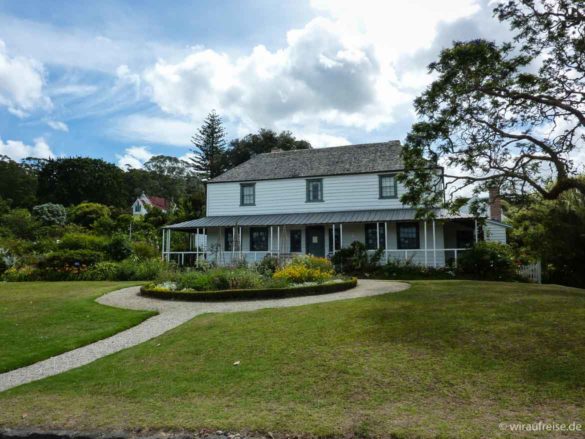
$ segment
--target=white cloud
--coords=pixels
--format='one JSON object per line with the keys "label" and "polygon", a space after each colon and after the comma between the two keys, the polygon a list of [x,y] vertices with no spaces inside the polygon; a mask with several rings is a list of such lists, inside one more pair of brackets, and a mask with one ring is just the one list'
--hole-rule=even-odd
{"label": "white cloud", "polygon": [[395,86],[384,72],[373,46],[356,35],[352,35],[336,23],[327,19],[317,18],[301,29],[289,31],[287,48],[272,52],[258,45],[249,56],[234,59],[211,50],[197,50],[178,63],[159,62],[145,73],[145,80],[150,85],[153,99],[163,111],[200,121],[213,107],[228,119],[240,121],[245,126],[274,127],[280,125],[289,127],[321,122],[335,126],[354,126],[370,130],[393,120],[393,107],[410,99]]}
{"label": "white cloud", "polygon": [[95,93],[98,91],[98,86],[91,84],[84,84],[66,83],[68,84],[51,85],[48,91],[51,96],[66,96],[85,97]]}
{"label": "white cloud", "polygon": [[148,35],[146,30],[141,28],[134,29],[134,33],[130,32],[128,28],[133,25],[131,19],[124,20],[121,16],[117,16],[108,22],[108,25],[118,27],[118,30],[108,29],[120,37],[114,38],[109,38],[81,28],[54,25],[37,21],[24,19],[0,13],[0,27],[4,41],[12,48],[19,53],[24,53],[48,65],[58,65],[77,69],[98,71],[114,74],[120,65],[125,64],[132,66],[138,65],[143,66],[162,56],[172,56],[185,53],[184,48],[151,41],[145,41],[143,35]]}
{"label": "white cloud", "polygon": [[39,107],[46,108],[50,108],[51,102],[43,93],[44,77],[43,68],[40,63],[30,58],[20,57],[10,57],[7,52],[4,42],[0,39],[0,106],[5,106],[13,114],[19,117],[23,117],[27,116],[29,112]]}
{"label": "white cloud", "polygon": [[215,109],[228,120],[251,130],[261,127],[290,129],[294,132],[321,132],[324,126],[335,136],[342,137],[348,127],[371,131],[395,122],[403,115],[397,114],[428,82],[428,76],[411,74],[403,85],[396,71],[396,65],[403,56],[431,47],[440,23],[449,23],[476,13],[480,8],[476,0],[452,0],[449,4],[419,0],[399,3],[368,0],[364,2],[329,0],[318,0],[311,4],[322,16],[313,19],[303,27],[287,32],[287,46],[271,51],[262,45],[255,47],[248,55],[237,58],[210,49],[196,48],[178,63],[161,60],[142,74],[149,87],[152,100],[166,113],[189,118],[198,125],[211,109]]}
{"label": "white cloud", "polygon": [[311,143],[314,148],[328,147],[348,145],[352,143],[344,137],[321,133],[309,133],[298,136],[299,139],[305,140]]}
{"label": "white cloud", "polygon": [[314,8],[331,16],[346,29],[359,32],[366,39],[372,42],[380,53],[386,58],[390,58],[420,49],[429,46],[435,37],[438,25],[469,16],[479,11],[480,7],[480,0],[451,0],[444,2],[429,0],[410,0],[406,2],[382,2],[378,0],[361,0],[357,2],[353,0],[312,0],[311,4]]}
{"label": "white cloud", "polygon": [[61,121],[49,120],[48,119],[47,124],[50,128],[51,128],[57,131],[68,132],[69,128],[67,124]]}
{"label": "white cloud", "polygon": [[125,149],[125,155],[117,155],[118,161],[118,166],[123,169],[132,168],[138,169],[143,167],[144,163],[148,161],[153,155],[148,149],[147,147],[141,146],[133,146]]}
{"label": "white cloud", "polygon": [[31,146],[17,140],[7,140],[5,143],[0,137],[0,155],[5,155],[16,161],[29,157],[42,158],[53,158],[54,155],[50,147],[42,137],[41,137],[34,140],[34,144]]}
{"label": "white cloud", "polygon": [[144,116],[140,115],[132,115],[120,119],[112,129],[110,134],[127,140],[178,146],[191,146],[190,140],[195,130],[195,126],[187,122],[176,119]]}
{"label": "white cloud", "polygon": [[135,91],[136,98],[140,98],[141,86],[141,79],[139,74],[131,72],[131,71],[127,65],[124,64],[119,66],[116,70],[116,75],[118,80],[117,87],[123,87],[124,85],[128,85],[132,86]]}

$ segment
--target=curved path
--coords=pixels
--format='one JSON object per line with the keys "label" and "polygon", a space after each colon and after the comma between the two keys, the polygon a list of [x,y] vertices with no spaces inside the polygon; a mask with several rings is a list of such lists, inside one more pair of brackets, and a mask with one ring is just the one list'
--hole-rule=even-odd
{"label": "curved path", "polygon": [[405,290],[410,286],[405,283],[375,280],[360,280],[355,288],[341,292],[322,295],[267,300],[218,302],[214,303],[204,302],[192,302],[168,301],[138,296],[139,287],[131,287],[109,293],[97,299],[99,303],[115,307],[139,310],[154,310],[160,313],[131,328],[118,333],[110,337],[22,368],[0,374],[0,392],[17,386],[61,373],[85,365],[103,357],[136,345],[158,336],[182,324],[199,314],[250,311],[268,308],[282,308],[378,295]]}

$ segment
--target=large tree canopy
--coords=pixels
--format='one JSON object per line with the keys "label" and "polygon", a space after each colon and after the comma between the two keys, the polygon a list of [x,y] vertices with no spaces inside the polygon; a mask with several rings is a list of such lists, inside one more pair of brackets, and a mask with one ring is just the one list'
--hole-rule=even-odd
{"label": "large tree canopy", "polygon": [[128,199],[124,179],[124,172],[113,164],[98,159],[77,157],[79,158],[61,158],[47,161],[38,174],[38,201],[58,203],[67,206],[75,205],[85,201],[90,201],[98,203],[120,207],[127,207]]}
{"label": "large tree canopy", "polygon": [[[415,108],[419,117],[407,137],[403,154],[408,172],[401,176],[408,190],[402,200],[418,207],[427,208],[442,203],[444,195],[435,175],[437,165],[445,167],[445,183],[451,195],[468,186],[479,192],[494,185],[509,193],[535,192],[545,199],[554,199],[567,190],[575,189],[585,194],[585,183],[576,176],[579,167],[572,159],[572,153],[585,147],[585,4],[578,0],[535,1],[531,0],[516,0],[501,4],[493,11],[499,19],[508,22],[517,33],[514,42],[499,45],[485,40],[458,42],[441,52],[438,60],[428,67],[436,78],[423,94],[415,100]],[[455,196],[447,201],[454,202]]]}
{"label": "large tree canopy", "polygon": [[585,265],[585,195],[574,189],[563,193],[555,200],[543,200],[541,196],[534,194],[522,203],[515,206],[511,206],[507,213],[513,226],[510,237],[512,245],[518,248],[518,253],[534,257],[542,262],[546,281],[549,282],[578,287],[585,288],[585,273],[582,269]]}
{"label": "large tree canopy", "polygon": [[35,172],[19,164],[8,157],[0,155],[0,199],[4,199],[13,207],[30,207],[34,204],[36,200],[37,178]]}
{"label": "large tree canopy", "polygon": [[249,160],[253,155],[270,152],[275,149],[279,149],[285,151],[311,148],[311,144],[306,141],[296,139],[290,131],[283,131],[277,134],[276,132],[268,129],[261,129],[255,134],[249,134],[240,139],[235,139],[230,142],[230,146],[227,152],[227,160],[229,169]]}

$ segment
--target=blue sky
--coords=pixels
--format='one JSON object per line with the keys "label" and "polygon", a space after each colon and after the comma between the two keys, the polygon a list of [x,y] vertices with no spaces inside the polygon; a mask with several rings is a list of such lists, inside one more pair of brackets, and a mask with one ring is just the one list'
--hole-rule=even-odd
{"label": "blue sky", "polygon": [[452,40],[482,37],[505,39],[508,31],[491,18],[491,7],[483,0],[451,0],[447,3],[424,0],[398,2],[327,0],[285,1],[86,1],[0,0],[0,152],[17,160],[27,156],[97,156],[124,166],[138,167],[154,153],[185,157],[189,152],[189,139],[210,109],[216,109],[224,119],[230,140],[263,127],[289,131],[319,147],[404,138],[414,118],[411,101],[431,80],[424,67]]}

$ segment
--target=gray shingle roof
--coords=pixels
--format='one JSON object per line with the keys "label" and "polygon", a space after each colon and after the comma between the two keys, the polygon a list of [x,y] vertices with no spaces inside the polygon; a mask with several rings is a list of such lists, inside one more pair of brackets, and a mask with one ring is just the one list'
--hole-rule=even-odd
{"label": "gray shingle roof", "polygon": [[[164,228],[175,230],[192,230],[196,228],[207,227],[257,226],[294,225],[308,225],[350,223],[359,223],[414,220],[417,213],[415,209],[386,209],[382,210],[372,210],[329,212],[301,213],[254,215],[211,216],[166,226]],[[460,219],[473,218],[473,215],[453,214],[443,209],[435,209],[435,215],[437,219]]]}
{"label": "gray shingle roof", "polygon": [[403,169],[403,163],[400,156],[401,146],[399,141],[389,141],[389,142],[354,145],[304,150],[287,151],[258,154],[247,161],[211,180],[210,183],[263,180],[302,177],[313,177],[331,175],[384,172]]}

